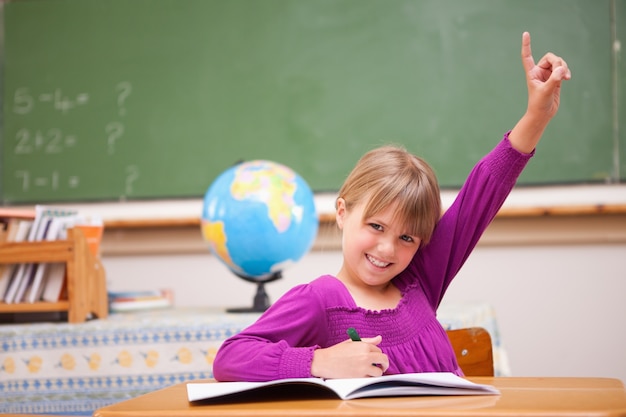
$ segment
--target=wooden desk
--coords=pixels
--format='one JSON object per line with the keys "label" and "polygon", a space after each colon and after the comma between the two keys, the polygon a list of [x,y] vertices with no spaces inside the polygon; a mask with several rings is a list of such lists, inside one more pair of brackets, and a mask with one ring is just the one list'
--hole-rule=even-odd
{"label": "wooden desk", "polygon": [[262,401],[204,405],[192,405],[187,400],[185,383],[180,384],[97,410],[94,417],[181,416],[185,417],[216,416],[266,417],[273,416],[382,416],[386,417],[401,416],[546,416],[626,416],[626,392],[621,380],[606,378],[545,378],[499,377],[476,377],[468,379],[476,382],[494,385],[502,392],[500,396],[396,397],[363,399],[346,401],[325,398],[311,399],[266,399]]}

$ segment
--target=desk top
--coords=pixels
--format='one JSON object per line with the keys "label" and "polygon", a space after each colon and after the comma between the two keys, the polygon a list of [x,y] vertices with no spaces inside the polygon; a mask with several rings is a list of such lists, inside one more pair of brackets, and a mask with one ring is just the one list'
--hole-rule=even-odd
{"label": "desk top", "polygon": [[609,378],[473,377],[468,379],[478,383],[493,385],[501,391],[501,395],[490,396],[437,396],[373,398],[344,401],[326,398],[310,399],[283,399],[269,398],[260,402],[241,402],[230,404],[192,405],[187,400],[185,383],[176,385],[97,410],[93,417],[137,417],[144,416],[157,417],[174,415],[183,417],[222,416],[261,417],[295,415],[304,416],[382,416],[386,417],[403,416],[534,416],[575,416],[580,415],[609,416],[626,416],[626,392],[621,381]]}

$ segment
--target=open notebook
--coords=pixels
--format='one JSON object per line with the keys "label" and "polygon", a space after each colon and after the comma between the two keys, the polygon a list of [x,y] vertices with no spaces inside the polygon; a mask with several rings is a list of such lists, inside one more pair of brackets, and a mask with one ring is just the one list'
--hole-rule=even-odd
{"label": "open notebook", "polygon": [[487,395],[500,394],[493,386],[475,383],[451,373],[436,373],[417,373],[390,375],[384,375],[379,377],[334,379],[308,378],[297,378],[285,379],[263,382],[217,382],[187,383],[187,390],[189,402],[212,399],[226,399],[264,390],[296,386],[322,389],[335,395],[340,399],[347,400],[359,398],[374,397],[437,395]]}

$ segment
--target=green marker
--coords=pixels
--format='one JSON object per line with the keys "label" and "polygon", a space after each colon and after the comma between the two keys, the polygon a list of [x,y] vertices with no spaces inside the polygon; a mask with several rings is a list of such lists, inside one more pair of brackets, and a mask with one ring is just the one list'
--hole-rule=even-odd
{"label": "green marker", "polygon": [[356,330],[352,327],[351,327],[347,329],[347,333],[349,336],[351,340],[357,342],[357,341],[361,341],[361,339],[358,334]]}
{"label": "green marker", "polygon": [[[352,341],[357,342],[361,341],[361,339],[356,330],[352,327],[351,327],[347,329],[347,333]],[[383,369],[381,365],[376,363],[372,363],[372,367],[373,366]]]}

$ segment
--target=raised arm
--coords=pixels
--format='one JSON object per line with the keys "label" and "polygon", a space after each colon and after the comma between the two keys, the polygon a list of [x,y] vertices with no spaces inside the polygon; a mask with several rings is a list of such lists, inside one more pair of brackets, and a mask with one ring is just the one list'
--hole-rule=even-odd
{"label": "raised arm", "polygon": [[502,141],[474,167],[456,198],[438,223],[430,243],[418,251],[414,260],[405,271],[409,276],[408,280],[413,276],[421,277],[424,290],[434,309],[438,308],[448,286],[454,278],[511,191],[540,139],[545,128],[559,108],[561,82],[572,77],[564,60],[550,52],[535,64],[531,51],[529,33],[524,33],[522,39],[522,61],[526,75],[528,94],[527,110],[512,131],[505,135],[509,139]]}
{"label": "raised arm", "polygon": [[571,79],[571,73],[565,61],[560,57],[552,53],[546,53],[536,64],[532,56],[530,36],[529,32],[524,32],[522,38],[521,58],[526,76],[528,95],[528,103],[526,112],[510,133],[509,140],[514,148],[525,153],[530,153],[536,146],[549,122],[558,110],[560,102],[560,91],[562,81]]}

